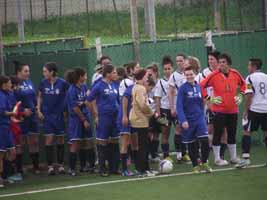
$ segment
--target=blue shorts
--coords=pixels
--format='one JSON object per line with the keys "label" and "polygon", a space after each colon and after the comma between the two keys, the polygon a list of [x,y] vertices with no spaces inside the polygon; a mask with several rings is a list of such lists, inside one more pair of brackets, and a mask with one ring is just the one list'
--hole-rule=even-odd
{"label": "blue shorts", "polygon": [[72,141],[79,140],[88,140],[93,139],[93,126],[92,122],[91,117],[87,116],[87,119],[90,124],[90,125],[89,129],[85,129],[85,128],[79,118],[70,116],[69,118],[68,125],[68,139],[71,144]]}
{"label": "blue shorts", "polygon": [[0,126],[0,151],[3,152],[4,152],[10,149],[14,148],[13,138],[13,134],[11,133],[10,128],[9,126]]}
{"label": "blue shorts", "polygon": [[23,121],[20,124],[20,125],[22,132],[23,135],[33,134],[37,134],[38,132],[38,120],[36,114],[34,114],[28,117],[25,117]]}
{"label": "blue shorts", "polygon": [[130,124],[130,120],[127,127],[124,127],[122,123],[122,119],[118,119],[117,122],[117,128],[120,136],[121,135],[126,135],[124,134],[128,135],[132,134],[132,129]]}
{"label": "blue shorts", "polygon": [[195,141],[196,141],[197,138],[206,137],[208,137],[208,131],[205,119],[203,118],[204,119],[200,119],[197,121],[193,121],[195,122],[190,121],[188,122],[189,124],[189,128],[185,130],[185,129],[182,128],[182,142],[185,143],[191,143]]}
{"label": "blue shorts", "polygon": [[62,114],[57,115],[55,114],[47,114],[49,115],[44,115],[43,126],[43,130],[45,135],[53,135],[60,136],[65,134],[65,128],[64,115]]}
{"label": "blue shorts", "polygon": [[112,114],[99,115],[98,118],[98,125],[96,129],[96,139],[99,140],[103,140],[114,139],[119,138],[119,134],[117,128],[117,114],[116,114],[110,113]]}

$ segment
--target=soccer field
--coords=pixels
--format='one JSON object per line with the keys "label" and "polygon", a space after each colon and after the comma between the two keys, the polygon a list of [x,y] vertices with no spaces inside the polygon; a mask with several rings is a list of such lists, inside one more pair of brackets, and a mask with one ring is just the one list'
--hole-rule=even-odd
{"label": "soccer field", "polygon": [[151,178],[123,178],[119,176],[113,176],[106,178],[99,177],[98,175],[88,175],[84,174],[74,178],[67,175],[61,176],[48,177],[45,173],[38,176],[27,174],[25,181],[19,184],[11,185],[0,191],[0,199],[17,200],[25,200],[60,199],[68,200],[77,199],[81,200],[90,199],[119,199],[136,199],[141,198],[146,200],[159,199],[180,199],[217,200],[232,199],[239,200],[253,199],[257,200],[266,199],[267,192],[266,188],[267,184],[267,168],[262,166],[267,161],[266,149],[261,146],[254,146],[252,150],[252,168],[240,170],[235,169],[233,166],[222,168],[214,167],[214,172],[211,174],[191,174],[191,165],[183,164],[176,164],[172,175],[164,175]]}

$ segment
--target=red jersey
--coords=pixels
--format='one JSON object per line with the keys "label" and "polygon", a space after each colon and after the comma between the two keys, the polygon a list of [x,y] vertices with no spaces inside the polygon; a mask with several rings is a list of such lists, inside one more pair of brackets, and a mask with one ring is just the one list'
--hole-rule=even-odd
{"label": "red jersey", "polygon": [[213,72],[205,79],[200,83],[202,91],[204,97],[207,97],[207,92],[206,88],[211,87],[213,88],[213,95],[214,97],[219,96],[222,98],[222,103],[218,105],[214,104],[211,104],[210,108],[212,112],[227,113],[238,113],[238,107],[235,102],[234,97],[239,93],[237,92],[243,93],[245,92],[246,86],[244,79],[238,71],[234,69],[229,69],[229,73],[226,75],[219,70],[216,70]]}

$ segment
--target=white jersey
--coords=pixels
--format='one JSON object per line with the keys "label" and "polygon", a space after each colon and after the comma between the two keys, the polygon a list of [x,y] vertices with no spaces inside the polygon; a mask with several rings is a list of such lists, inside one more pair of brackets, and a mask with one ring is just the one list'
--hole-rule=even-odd
{"label": "white jersey", "polygon": [[200,73],[201,81],[205,79],[208,75],[212,73],[214,71],[209,67],[205,68],[204,68],[201,73],[201,75]]}
{"label": "white jersey", "polygon": [[[200,82],[209,76],[213,71],[210,67],[208,67],[204,69],[203,70],[200,75],[199,80],[200,78]],[[209,88],[206,88],[208,96],[213,96],[213,88],[211,87],[207,87]]]}
{"label": "white jersey", "polygon": [[[156,102],[154,100],[156,88],[156,86],[148,93],[149,106],[154,113],[156,110]],[[156,84],[157,86],[157,83],[160,81],[158,80],[157,79]]]}
{"label": "white jersey", "polygon": [[168,81],[169,86],[177,88],[176,89],[176,93],[174,97],[174,107],[176,107],[176,103],[177,99],[178,91],[181,85],[185,83],[186,81],[184,74],[180,72],[176,71],[174,72],[173,72]]}
{"label": "white jersey", "polygon": [[133,80],[129,78],[127,78],[123,79],[120,83],[119,88],[119,95],[122,97],[124,93],[128,87],[134,84],[134,81]]}
{"label": "white jersey", "polygon": [[198,73],[195,77],[195,81],[199,84],[201,82],[202,78],[202,77],[201,73]]}
{"label": "white jersey", "polygon": [[251,93],[254,95],[253,96],[250,108],[251,111],[259,113],[267,113],[267,74],[264,73],[259,71],[257,71],[247,76],[246,81],[247,88],[245,92],[245,94]]}
{"label": "white jersey", "polygon": [[92,79],[92,84],[99,79],[103,77],[101,73],[96,72],[96,73],[93,74]]}
{"label": "white jersey", "polygon": [[164,78],[163,78],[159,80],[156,85],[155,90],[154,96],[156,97],[160,97],[161,98],[160,102],[161,106],[160,107],[164,109],[170,109],[170,105],[167,92],[168,92],[169,87],[168,80]]}

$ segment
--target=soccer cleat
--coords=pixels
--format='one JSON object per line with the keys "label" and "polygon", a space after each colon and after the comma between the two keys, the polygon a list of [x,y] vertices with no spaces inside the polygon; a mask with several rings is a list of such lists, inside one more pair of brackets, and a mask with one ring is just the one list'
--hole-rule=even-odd
{"label": "soccer cleat", "polygon": [[89,172],[89,168],[86,166],[80,169],[81,174],[82,173],[84,173]]}
{"label": "soccer cleat", "polygon": [[125,170],[123,171],[122,171],[121,175],[127,177],[129,177],[134,176],[134,172],[133,174],[130,170]]}
{"label": "soccer cleat", "polygon": [[145,171],[146,177],[153,177],[157,175],[151,171]]}
{"label": "soccer cleat", "polygon": [[77,175],[75,171],[76,170],[71,170],[70,168],[68,172],[69,175],[75,177],[73,176],[77,176]]}
{"label": "soccer cleat", "polygon": [[151,158],[151,162],[154,163],[159,163],[161,160],[159,156],[158,156],[154,158]]}
{"label": "soccer cleat", "polygon": [[181,152],[177,152],[176,157],[177,163],[181,163],[182,161],[182,153]]}
{"label": "soccer cleat", "polygon": [[243,168],[247,168],[250,164],[250,162],[251,164],[250,159],[242,159],[236,166],[236,168],[242,169]]}
{"label": "soccer cleat", "polygon": [[105,177],[111,176],[110,175],[106,170],[103,171],[101,171],[99,172],[100,176]]}
{"label": "soccer cleat", "polygon": [[187,155],[189,154],[185,154],[182,158],[182,161],[188,164],[192,163],[191,162],[191,160],[189,156]]}
{"label": "soccer cleat", "polygon": [[236,158],[231,160],[230,161],[231,164],[236,164],[240,163],[240,159],[239,158]]}
{"label": "soccer cleat", "polygon": [[8,180],[11,180],[15,182],[19,182],[23,180],[22,175],[19,173],[13,175],[9,177],[8,176]]}
{"label": "soccer cleat", "polygon": [[220,159],[215,161],[215,165],[220,166],[224,166],[229,165],[228,161]]}
{"label": "soccer cleat", "polygon": [[197,174],[201,173],[201,169],[200,166],[195,166],[194,168],[193,166],[193,171],[191,171],[195,174]]}
{"label": "soccer cleat", "polygon": [[54,167],[50,166],[49,168],[48,166],[48,175],[55,175],[55,172]]}
{"label": "soccer cleat", "polygon": [[207,164],[209,163],[204,163],[201,165],[201,169],[207,173],[211,173],[213,171],[212,168]]}
{"label": "soccer cleat", "polygon": [[61,165],[58,169],[58,173],[61,174],[65,174],[66,172],[65,173],[65,168],[62,166]]}
{"label": "soccer cleat", "polygon": [[34,174],[36,175],[38,175],[42,172],[38,169],[34,169]]}

